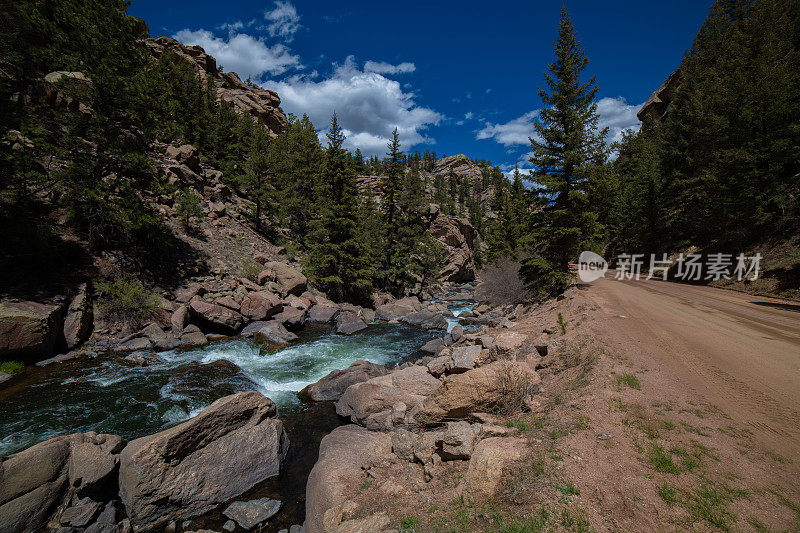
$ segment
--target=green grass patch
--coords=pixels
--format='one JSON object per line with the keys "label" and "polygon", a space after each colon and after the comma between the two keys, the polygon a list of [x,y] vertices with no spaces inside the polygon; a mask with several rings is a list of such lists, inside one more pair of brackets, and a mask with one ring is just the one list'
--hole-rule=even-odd
{"label": "green grass patch", "polygon": [[633,374],[624,373],[616,376],[618,386],[621,387],[623,384],[630,388],[637,390],[641,390],[641,383],[639,379]]}
{"label": "green grass patch", "polygon": [[658,493],[665,502],[672,504],[677,502],[677,492],[675,488],[670,487],[665,479],[660,487],[659,485]]}
{"label": "green grass patch", "polygon": [[676,464],[671,453],[667,452],[660,444],[653,443],[650,448],[648,459],[657,471],[673,474],[680,474],[681,470],[680,466]]}
{"label": "green grass patch", "polygon": [[0,373],[17,374],[23,371],[25,367],[23,363],[16,361],[0,361]]}

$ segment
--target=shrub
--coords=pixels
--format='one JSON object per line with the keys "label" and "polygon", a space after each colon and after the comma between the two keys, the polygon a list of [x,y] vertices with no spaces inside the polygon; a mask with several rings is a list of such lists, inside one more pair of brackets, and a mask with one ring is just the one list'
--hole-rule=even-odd
{"label": "shrub", "polygon": [[500,401],[497,407],[501,413],[511,415],[522,412],[527,409],[528,403],[534,392],[534,385],[529,374],[506,361],[502,361],[498,374],[500,394]]}
{"label": "shrub", "polygon": [[494,306],[520,303],[527,299],[527,292],[519,276],[520,263],[508,257],[499,258],[480,273],[481,282],[476,289],[476,299],[483,303]]}
{"label": "shrub", "polygon": [[158,299],[156,295],[143,286],[139,280],[121,277],[110,281],[98,282],[97,289],[99,294],[98,301],[98,306],[101,313],[105,318],[131,325],[136,325],[145,319],[158,305]]}
{"label": "shrub", "polygon": [[24,364],[20,362],[16,361],[0,361],[0,373],[17,374],[24,370]]}
{"label": "shrub", "polygon": [[246,258],[239,263],[238,272],[240,276],[254,282],[256,282],[260,272],[264,270],[263,265],[259,263],[252,258]]}
{"label": "shrub", "polygon": [[185,189],[178,193],[176,197],[176,212],[181,218],[185,227],[188,229],[190,225],[191,218],[202,216],[203,212],[201,205],[201,198],[193,189]]}

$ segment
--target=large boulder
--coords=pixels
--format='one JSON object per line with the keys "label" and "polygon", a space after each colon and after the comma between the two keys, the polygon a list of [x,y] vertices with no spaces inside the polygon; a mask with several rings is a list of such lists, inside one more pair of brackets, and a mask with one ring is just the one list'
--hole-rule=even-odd
{"label": "large boulder", "polygon": [[337,401],[351,385],[363,382],[376,377],[386,375],[388,371],[386,367],[363,360],[359,360],[350,365],[346,370],[334,370],[315,383],[307,386],[299,392],[300,396],[308,400],[316,402],[327,401]]}
{"label": "large boulder", "polygon": [[226,333],[236,333],[241,329],[245,321],[244,317],[239,313],[220,305],[196,299],[190,302],[189,311],[192,318],[201,328]]}
{"label": "large boulder", "polygon": [[199,157],[199,153],[198,149],[191,145],[185,144],[187,145],[175,146],[167,146],[166,153],[167,157],[187,166],[195,172],[201,172]]}
{"label": "large boulder", "polygon": [[85,493],[100,494],[114,488],[114,481],[119,461],[119,453],[122,447],[122,438],[112,435],[100,435],[90,432],[57,437],[43,442],[13,455],[0,459],[0,533],[36,530],[44,526],[62,503],[70,498],[73,493],[79,495]]}
{"label": "large boulder", "polygon": [[270,261],[265,264],[266,272],[265,276],[259,274],[259,278],[263,281],[268,279],[276,283],[280,290],[283,297],[293,294],[299,296],[307,289],[307,278],[298,270],[283,262]]}
{"label": "large boulder", "polygon": [[273,320],[283,324],[288,329],[297,331],[302,328],[305,322],[305,312],[290,306],[285,306],[281,312],[273,316]]}
{"label": "large boulder", "polygon": [[68,349],[72,349],[88,338],[91,333],[93,322],[92,303],[90,298],[87,284],[83,283],[79,288],[77,293],[70,303],[68,307],[63,327],[63,335]]}
{"label": "large boulder", "polygon": [[307,320],[311,323],[327,323],[334,319],[339,311],[338,306],[317,304],[310,308],[307,313]]}
{"label": "large boulder", "polygon": [[532,355],[538,359],[538,352],[534,342],[530,340],[528,336],[521,333],[510,331],[504,331],[495,337],[494,342],[494,351],[499,359],[503,359],[519,361],[525,361]]}
{"label": "large boulder", "polygon": [[395,370],[388,374],[370,379],[350,386],[336,404],[336,411],[341,416],[350,418],[352,422],[362,425],[370,429],[380,430],[407,423],[416,413],[426,396],[438,389],[442,383],[430,374],[425,366],[412,365],[408,367]]}
{"label": "large boulder", "polygon": [[264,291],[250,293],[241,301],[241,313],[245,316],[252,320],[264,320],[269,318],[280,312],[283,306],[279,298],[274,294]]}
{"label": "large boulder", "polygon": [[525,397],[536,391],[540,381],[540,377],[533,368],[526,363],[507,361],[497,361],[462,373],[449,376],[440,387],[426,398],[414,416],[414,421],[420,424],[430,426],[439,425],[448,420],[463,419],[473,412],[491,410],[509,399],[509,395],[519,395]]}
{"label": "large boulder", "polygon": [[336,333],[344,335],[352,335],[362,331],[367,328],[367,324],[356,314],[351,312],[343,312],[338,315],[336,321]]}
{"label": "large boulder", "polygon": [[63,307],[59,305],[25,301],[2,301],[0,305],[0,357],[23,355],[38,355],[45,354],[53,350],[62,332]]}
{"label": "large boulder", "polygon": [[446,330],[448,326],[448,322],[441,314],[426,310],[421,310],[406,315],[399,320],[406,324],[420,328],[425,330],[442,329]]}
{"label": "large boulder", "polygon": [[289,344],[300,338],[295,334],[289,331],[278,321],[273,320],[266,323],[252,335],[257,342],[277,346],[281,346]]}
{"label": "large boulder", "polygon": [[[339,426],[322,439],[319,450],[319,458],[309,475],[306,488],[306,512],[305,533],[325,533],[336,530],[342,521],[342,505],[346,502],[347,491],[362,484],[364,470],[388,460],[392,457],[392,442],[389,434],[374,432],[355,425]],[[361,529],[360,531],[375,531],[371,529]]]}
{"label": "large boulder", "polygon": [[422,305],[416,297],[406,297],[401,299],[392,301],[379,306],[375,309],[376,319],[386,321],[397,321],[405,316],[422,309]]}
{"label": "large boulder", "polygon": [[480,441],[472,454],[462,485],[462,495],[465,501],[479,503],[488,501],[494,498],[501,485],[504,472],[512,469],[517,461],[524,457],[527,445],[525,438],[491,437]]}
{"label": "large boulder", "polygon": [[258,392],[250,391],[229,396],[216,401],[194,418],[159,433],[132,441],[121,452],[119,476],[120,495],[134,528],[143,531],[160,528],[173,521],[185,520],[206,512],[240,495],[259,483],[279,473],[289,445],[282,423],[276,417],[276,405]]}

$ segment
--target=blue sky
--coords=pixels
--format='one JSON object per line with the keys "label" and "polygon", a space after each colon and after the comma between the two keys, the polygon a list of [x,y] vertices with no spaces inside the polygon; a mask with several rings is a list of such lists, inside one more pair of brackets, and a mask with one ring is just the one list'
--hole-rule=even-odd
{"label": "blue sky", "polygon": [[[129,12],[146,20],[153,36],[165,35],[206,48],[224,68],[278,92],[285,112],[308,113],[317,128],[324,131],[334,108],[347,134],[349,147],[359,146],[365,154],[383,154],[388,136],[397,125],[404,150],[435,150],[438,155],[464,153],[474,158],[486,158],[508,170],[518,161],[524,166],[540,100],[536,90],[551,59],[561,2],[382,2],[264,1],[218,2],[133,0]],[[571,0],[566,3],[590,62],[588,72],[597,75],[600,122],[611,127],[612,138],[625,128],[639,128],[634,113],[677,65],[708,12],[710,1],[676,0],[669,4],[637,1],[604,2]]]}

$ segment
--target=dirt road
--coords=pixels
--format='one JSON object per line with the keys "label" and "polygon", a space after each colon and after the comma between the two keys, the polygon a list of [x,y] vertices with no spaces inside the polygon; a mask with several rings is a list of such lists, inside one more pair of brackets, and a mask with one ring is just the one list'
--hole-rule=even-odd
{"label": "dirt road", "polygon": [[597,332],[625,345],[632,359],[646,368],[656,368],[668,376],[672,388],[686,388],[682,392],[698,401],[717,406],[736,422],[752,430],[755,437],[767,447],[795,461],[800,461],[800,305],[778,300],[707,287],[657,281],[616,281],[611,271],[607,278],[581,286],[587,296],[596,303],[603,318],[594,325]]}

